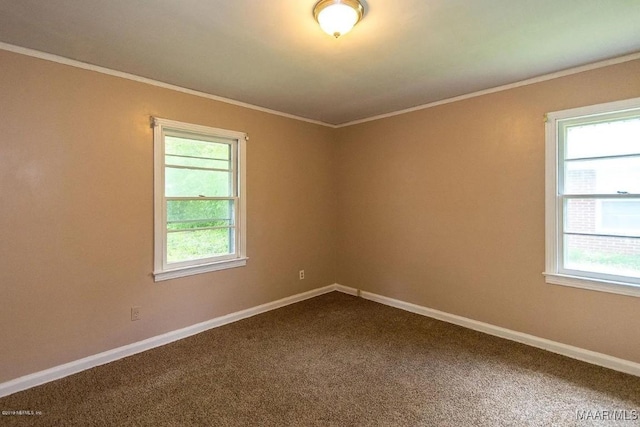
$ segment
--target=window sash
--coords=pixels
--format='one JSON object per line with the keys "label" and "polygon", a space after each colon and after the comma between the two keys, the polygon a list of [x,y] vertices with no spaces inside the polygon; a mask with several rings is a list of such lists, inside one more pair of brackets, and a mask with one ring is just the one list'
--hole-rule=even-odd
{"label": "window sash", "polygon": [[[192,232],[210,229],[228,229],[233,232],[233,236],[229,236],[229,244],[232,249],[229,254],[224,254],[199,258],[191,260],[172,262],[168,262],[168,257],[167,236],[164,240],[164,244],[163,265],[167,268],[178,268],[196,264],[204,264],[221,260],[233,259],[238,257],[238,247],[237,243],[240,236],[239,234],[240,230],[236,225],[239,221],[239,211],[237,207],[240,202],[239,197],[208,197],[198,198],[176,197],[165,197],[164,210],[163,214],[165,219],[165,236],[170,233],[187,232]],[[202,221],[198,220],[176,221],[167,221],[167,201],[180,200],[186,201],[193,200],[228,200],[234,202],[233,217],[229,226],[213,227],[206,227],[190,229],[168,230],[168,223],[202,222],[211,221],[211,218],[206,218]]]}
{"label": "window sash", "polygon": [[[236,207],[239,203],[239,197],[237,197],[237,176],[234,165],[237,158],[236,152],[238,147],[237,140],[231,140],[215,138],[208,138],[204,139],[198,135],[187,134],[171,130],[169,134],[175,137],[183,137],[177,135],[189,135],[188,138],[192,139],[196,139],[207,142],[221,143],[229,145],[230,153],[230,169],[223,172],[230,172],[230,189],[231,197],[223,197],[205,196],[196,198],[194,197],[170,197],[164,194],[163,215],[165,227],[165,237],[163,243],[164,247],[163,254],[163,265],[164,269],[180,268],[192,265],[199,265],[217,261],[238,258],[237,247],[234,243],[239,238],[238,234],[239,230],[237,226],[227,227],[223,227],[233,230],[233,236],[229,236],[229,245],[231,249],[230,253],[203,257],[189,260],[172,262],[168,261],[168,238],[167,234],[173,232],[187,232],[187,230],[181,230],[169,231],[167,226],[168,222],[167,217],[167,200],[233,200]],[[166,153],[163,164],[164,172],[168,168],[176,168],[192,170],[217,170],[217,169],[182,166],[178,167],[166,164]],[[233,223],[238,224],[238,209],[234,209],[234,214]],[[166,131],[163,137],[167,135]]]}
{"label": "window sash", "polygon": [[[558,259],[558,273],[573,276],[588,276],[604,280],[620,282],[628,282],[636,284],[640,284],[640,272],[637,276],[633,275],[610,274],[602,271],[582,270],[565,267],[568,263],[567,257],[566,236],[582,236],[586,237],[620,239],[632,239],[640,241],[640,235],[635,235],[619,233],[585,232],[567,231],[568,213],[568,201],[577,199],[590,200],[597,202],[599,200],[628,200],[633,199],[638,200],[639,195],[595,195],[590,194],[586,195],[558,195],[559,216],[558,227],[557,251]],[[597,216],[594,211],[594,216],[596,216],[594,225],[597,231]]]}
{"label": "window sash", "polygon": [[[580,161],[576,158],[566,159],[567,143],[567,130],[569,126],[578,124],[609,123],[608,117],[612,117],[616,120],[626,119],[630,117],[635,117],[638,113],[631,114],[627,112],[608,115],[592,120],[576,119],[559,121],[557,134],[558,142],[558,182],[557,186],[558,200],[557,208],[559,212],[557,247],[558,272],[562,274],[593,277],[605,280],[624,281],[640,284],[640,276],[605,273],[601,271],[589,271],[567,268],[568,262],[567,258],[566,235],[637,239],[639,236],[624,234],[583,233],[567,231],[568,209],[568,200],[577,199],[591,200],[595,201],[604,199],[611,200],[626,200],[640,197],[640,194],[618,193],[595,194],[591,193],[582,194],[565,192],[566,168],[568,163]],[[596,160],[604,157],[609,160],[637,158],[639,154],[630,154],[594,157],[585,160]]]}

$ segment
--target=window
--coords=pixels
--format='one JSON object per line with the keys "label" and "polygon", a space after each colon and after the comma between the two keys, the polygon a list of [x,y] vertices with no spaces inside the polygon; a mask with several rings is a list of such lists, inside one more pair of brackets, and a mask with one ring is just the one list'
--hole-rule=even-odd
{"label": "window", "polygon": [[154,223],[155,234],[154,275],[156,281],[246,265],[245,244],[246,217],[245,212],[245,176],[244,171],[246,134],[238,132],[154,118]]}
{"label": "window", "polygon": [[546,220],[546,282],[630,295],[640,296],[640,98],[629,100],[557,112],[548,114],[546,138],[547,161],[546,168],[547,181]]}

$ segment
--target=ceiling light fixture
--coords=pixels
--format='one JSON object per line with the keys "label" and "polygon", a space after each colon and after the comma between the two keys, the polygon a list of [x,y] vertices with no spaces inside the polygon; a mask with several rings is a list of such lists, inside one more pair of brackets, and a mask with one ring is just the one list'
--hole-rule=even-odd
{"label": "ceiling light fixture", "polygon": [[324,32],[337,38],[351,30],[364,16],[364,8],[359,0],[321,0],[314,6],[313,13],[316,20]]}

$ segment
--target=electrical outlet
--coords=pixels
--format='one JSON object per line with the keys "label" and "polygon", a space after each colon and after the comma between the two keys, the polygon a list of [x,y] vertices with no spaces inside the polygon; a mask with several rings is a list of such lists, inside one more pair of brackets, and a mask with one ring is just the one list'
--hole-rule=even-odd
{"label": "electrical outlet", "polygon": [[305,278],[305,272],[304,270],[300,270],[299,273],[299,279],[302,280]]}
{"label": "electrical outlet", "polygon": [[141,307],[137,306],[135,306],[131,308],[131,321],[135,321],[140,320],[141,316],[141,312],[140,314]]}

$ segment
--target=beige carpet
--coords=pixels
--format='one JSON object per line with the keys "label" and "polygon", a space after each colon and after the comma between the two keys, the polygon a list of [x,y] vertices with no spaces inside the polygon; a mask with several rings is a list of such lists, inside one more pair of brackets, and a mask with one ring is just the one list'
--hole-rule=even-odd
{"label": "beige carpet", "polygon": [[[0,416],[0,425],[22,425],[187,426],[192,425],[237,426],[537,426],[640,425],[640,420],[610,420],[616,417],[634,418],[640,410],[640,378],[630,376],[343,294],[335,292],[194,336],[171,344],[0,399],[0,410],[42,411],[42,416]],[[578,414],[589,419],[579,421]]]}

